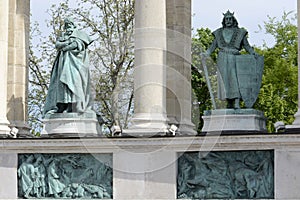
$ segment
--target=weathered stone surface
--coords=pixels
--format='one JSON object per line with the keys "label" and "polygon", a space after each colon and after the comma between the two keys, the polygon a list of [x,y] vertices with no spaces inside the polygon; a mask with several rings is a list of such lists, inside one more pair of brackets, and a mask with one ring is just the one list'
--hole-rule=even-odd
{"label": "weathered stone surface", "polygon": [[97,136],[98,132],[97,133],[97,129],[99,125],[96,116],[97,115],[93,112],[89,112],[87,113],[82,113],[84,114],[76,113],[55,113],[47,115],[45,117],[43,120],[44,126],[41,134],[42,134],[43,137],[80,137]]}
{"label": "weathered stone surface", "polygon": [[28,119],[27,107],[28,77],[29,38],[30,12],[30,0],[16,1],[18,0],[10,0],[9,3],[9,23],[8,48],[7,85],[6,83],[7,91],[7,117],[10,123],[10,127],[14,127],[18,129],[18,135],[23,137],[29,135],[29,131],[30,129],[27,123]]}
{"label": "weathered stone surface", "polygon": [[9,0],[3,0],[0,5],[1,12],[0,15],[0,47],[1,50],[0,55],[0,66],[2,66],[0,69],[0,122],[0,136],[4,136],[9,135],[10,130],[8,126],[9,124],[6,114],[7,110],[7,78],[8,56],[8,39],[9,17]]}
{"label": "weathered stone surface", "polygon": [[220,109],[216,110],[205,111],[204,116],[202,117],[204,121],[204,125],[201,132],[207,132],[238,131],[254,131],[254,132],[258,131],[265,132],[266,130],[266,119],[264,116],[263,112],[257,110],[251,109]]}

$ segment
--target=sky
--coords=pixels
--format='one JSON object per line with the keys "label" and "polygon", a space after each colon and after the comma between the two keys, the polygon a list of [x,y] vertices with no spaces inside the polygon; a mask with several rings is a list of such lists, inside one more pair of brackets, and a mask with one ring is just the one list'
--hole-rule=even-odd
{"label": "sky", "polygon": [[[207,28],[214,30],[220,27],[223,15],[222,14],[229,10],[234,13],[239,23],[239,26],[247,29],[249,33],[249,41],[251,45],[260,46],[262,45],[264,41],[270,46],[274,45],[274,40],[263,32],[259,32],[259,25],[263,26],[264,22],[269,20],[267,16],[281,18],[284,12],[294,11],[296,14],[297,6],[297,0],[192,0],[192,11],[193,15],[192,20],[192,26],[195,31],[198,28]],[[31,12],[32,14],[31,21],[38,21],[43,32],[47,32],[45,20],[50,16],[46,12],[52,4],[58,3],[62,0],[31,0]],[[76,1],[74,0],[70,0],[71,3]]]}
{"label": "sky", "polygon": [[227,12],[229,10],[233,12],[238,21],[240,27],[246,28],[249,34],[249,41],[251,45],[261,46],[265,40],[268,46],[273,46],[271,45],[275,43],[272,37],[267,35],[263,32],[259,32],[259,25],[263,26],[265,21],[269,21],[267,16],[274,17],[281,19],[284,12],[288,12],[293,11],[296,15],[297,9],[297,0],[193,0],[192,8],[194,15],[192,18],[193,29],[204,27],[202,28],[208,28],[214,30],[221,27],[221,22],[223,17],[223,13]]}

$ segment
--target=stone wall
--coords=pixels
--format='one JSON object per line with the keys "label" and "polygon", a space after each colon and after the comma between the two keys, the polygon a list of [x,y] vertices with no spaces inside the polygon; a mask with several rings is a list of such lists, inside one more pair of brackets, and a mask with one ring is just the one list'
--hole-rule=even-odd
{"label": "stone wall", "polygon": [[268,135],[252,135],[183,137],[135,138],[116,138],[112,139],[104,138],[53,139],[2,139],[0,149],[0,199],[16,199],[18,195],[17,179],[18,155],[23,154],[28,154],[77,153],[87,153],[92,154],[107,153],[111,153],[113,158],[113,199],[177,199],[177,162],[179,153],[185,152],[234,151],[255,151],[267,150],[274,151],[274,197],[277,199],[298,199],[300,196],[298,189],[300,185],[300,173],[298,169],[300,162],[300,135],[296,134],[270,134]]}

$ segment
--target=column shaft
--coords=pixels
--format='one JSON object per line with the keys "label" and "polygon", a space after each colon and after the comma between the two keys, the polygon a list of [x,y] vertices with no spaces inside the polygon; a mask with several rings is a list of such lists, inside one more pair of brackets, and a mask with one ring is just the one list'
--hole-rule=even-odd
{"label": "column shaft", "polygon": [[196,134],[194,127],[191,121],[191,81],[191,0],[167,0],[167,66],[167,112],[170,123],[179,124],[179,134],[190,134],[192,135]]}
{"label": "column shaft", "polygon": [[136,0],[135,5],[135,58],[134,81],[134,93],[135,97],[134,104],[134,115],[132,121],[131,120],[132,125],[129,130],[130,134],[137,135],[149,135],[158,134],[166,131],[167,126],[166,109],[166,71],[165,67],[166,61],[166,57],[165,53],[166,47],[166,0]]}
{"label": "column shaft", "polygon": [[1,12],[0,13],[0,66],[0,117],[0,135],[5,135],[9,134],[10,129],[8,128],[9,123],[6,116],[7,112],[7,78],[8,56],[8,35],[9,19],[8,21],[9,15],[9,0],[1,0],[0,7]]}
{"label": "column shaft", "polygon": [[7,98],[7,105],[8,109],[7,113],[7,117],[11,124],[11,126],[14,126],[18,128],[20,134],[29,134],[29,128],[27,125],[28,116],[27,115],[27,104],[28,82],[28,66],[29,44],[29,37],[30,15],[30,0],[10,0],[9,19],[9,44],[8,67],[8,80],[7,85],[8,89]]}

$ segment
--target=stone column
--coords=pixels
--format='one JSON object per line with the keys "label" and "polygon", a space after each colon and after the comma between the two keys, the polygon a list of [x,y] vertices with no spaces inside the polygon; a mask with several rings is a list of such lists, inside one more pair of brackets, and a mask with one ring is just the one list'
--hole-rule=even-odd
{"label": "stone column", "polygon": [[194,129],[194,125],[191,121],[191,90],[192,92],[191,85],[191,0],[168,0],[166,13],[167,13],[167,84],[167,109],[168,117],[170,120],[170,124],[177,124],[179,127],[179,133],[183,135],[193,135],[197,133]]}
{"label": "stone column", "polygon": [[7,85],[8,89],[7,98],[7,117],[11,124],[11,126],[17,127],[19,130],[19,134],[29,134],[29,128],[27,125],[28,118],[27,113],[27,104],[28,82],[28,66],[29,44],[30,11],[30,0],[10,0],[9,19],[9,44],[8,67],[8,79]]}
{"label": "stone column", "polygon": [[1,136],[5,136],[9,134],[10,130],[9,126],[8,128],[9,123],[6,116],[7,112],[7,103],[6,105],[7,99],[7,77],[8,55],[8,39],[9,9],[9,0],[1,0],[0,7],[1,12],[0,13],[0,66],[0,117],[0,134]]}
{"label": "stone column", "polygon": [[[298,64],[298,110],[296,114],[295,115],[295,120],[292,125],[287,125],[286,127],[287,129],[291,128],[295,128],[300,129],[300,65]],[[297,4],[298,22],[298,43],[299,45],[300,39],[300,7],[300,0],[297,0]],[[299,64],[300,62],[300,46],[298,45],[298,62]]]}
{"label": "stone column", "polygon": [[134,102],[134,115],[131,121],[132,126],[123,132],[136,136],[150,136],[166,132],[167,125],[166,108],[166,54],[166,0],[135,0],[135,58],[134,81],[134,93],[135,97]]}

